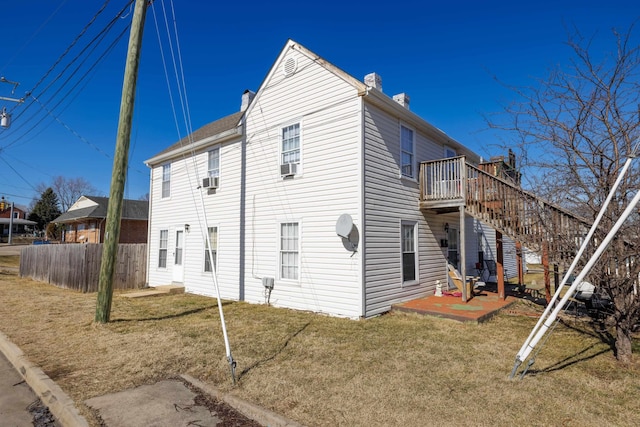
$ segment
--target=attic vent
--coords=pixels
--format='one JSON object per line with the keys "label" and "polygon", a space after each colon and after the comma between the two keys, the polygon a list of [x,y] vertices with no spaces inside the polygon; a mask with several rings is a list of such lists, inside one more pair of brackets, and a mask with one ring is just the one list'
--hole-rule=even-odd
{"label": "attic vent", "polygon": [[297,68],[297,59],[291,57],[287,59],[283,65],[283,72],[286,77],[290,76],[290,75],[294,74]]}

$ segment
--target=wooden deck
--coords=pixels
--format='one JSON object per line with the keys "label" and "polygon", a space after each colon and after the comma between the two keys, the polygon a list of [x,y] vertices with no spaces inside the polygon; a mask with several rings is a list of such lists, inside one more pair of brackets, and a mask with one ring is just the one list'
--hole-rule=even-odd
{"label": "wooden deck", "polygon": [[548,202],[521,188],[518,184],[491,174],[467,162],[463,156],[453,158],[422,162],[420,166],[420,209],[440,213],[454,212],[461,208],[468,214],[482,221],[501,233],[514,239],[530,249],[541,251],[546,246],[550,259],[556,262],[572,259],[576,249],[572,247],[589,231],[590,223],[574,213],[552,203]]}
{"label": "wooden deck", "polygon": [[505,299],[499,297],[498,293],[491,290],[476,289],[474,297],[466,302],[462,301],[460,296],[446,295],[439,297],[433,295],[393,305],[392,310],[416,313],[450,319],[463,322],[472,322],[481,323],[488,320],[495,315],[501,310],[508,307],[513,304],[518,300],[518,293],[515,289],[511,289]]}

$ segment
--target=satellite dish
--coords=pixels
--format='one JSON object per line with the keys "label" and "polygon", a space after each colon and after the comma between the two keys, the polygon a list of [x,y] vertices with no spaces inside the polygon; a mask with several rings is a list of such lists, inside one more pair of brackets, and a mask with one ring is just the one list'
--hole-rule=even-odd
{"label": "satellite dish", "polygon": [[337,235],[343,238],[348,239],[353,227],[353,221],[350,215],[345,213],[340,216],[337,221],[336,226],[336,231]]}

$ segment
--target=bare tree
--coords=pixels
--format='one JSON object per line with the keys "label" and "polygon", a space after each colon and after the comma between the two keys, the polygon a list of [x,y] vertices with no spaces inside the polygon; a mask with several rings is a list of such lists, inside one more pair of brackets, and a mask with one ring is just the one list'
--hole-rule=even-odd
{"label": "bare tree", "polygon": [[[596,39],[587,39],[576,30],[570,32],[567,43],[572,53],[570,66],[553,68],[548,77],[537,80],[532,87],[514,87],[518,101],[504,108],[503,114],[489,119],[489,127],[508,131],[511,138],[511,148],[519,152],[523,176],[528,177],[531,190],[591,221],[595,219],[628,157],[637,155],[640,127],[638,121],[640,101],[640,48],[632,26],[625,32],[612,31],[614,42],[612,52],[602,55],[592,47]],[[640,271],[640,219],[635,215],[628,219],[609,248],[601,257],[588,278],[613,301],[613,314],[606,323],[617,359],[625,364],[632,361],[632,333],[640,318],[640,299],[638,295],[638,275]],[[610,203],[597,235],[600,242],[624,210],[640,187],[640,169],[636,160]]]}
{"label": "bare tree", "polygon": [[96,195],[97,189],[83,178],[79,177],[75,178],[68,178],[61,176],[57,176],[53,178],[53,182],[49,185],[42,183],[37,186],[37,189],[40,193],[50,187],[54,191],[58,198],[62,211],[65,212],[83,195]]}

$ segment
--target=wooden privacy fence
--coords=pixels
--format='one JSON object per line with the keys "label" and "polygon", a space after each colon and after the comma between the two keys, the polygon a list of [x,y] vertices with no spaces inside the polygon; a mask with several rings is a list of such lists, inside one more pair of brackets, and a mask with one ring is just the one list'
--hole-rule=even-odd
{"label": "wooden privacy fence", "polygon": [[[28,246],[22,249],[20,259],[20,276],[52,284],[56,286],[84,292],[97,292],[103,244],[49,244]],[[113,285],[113,289],[139,289],[146,287],[146,244],[119,244]]]}

